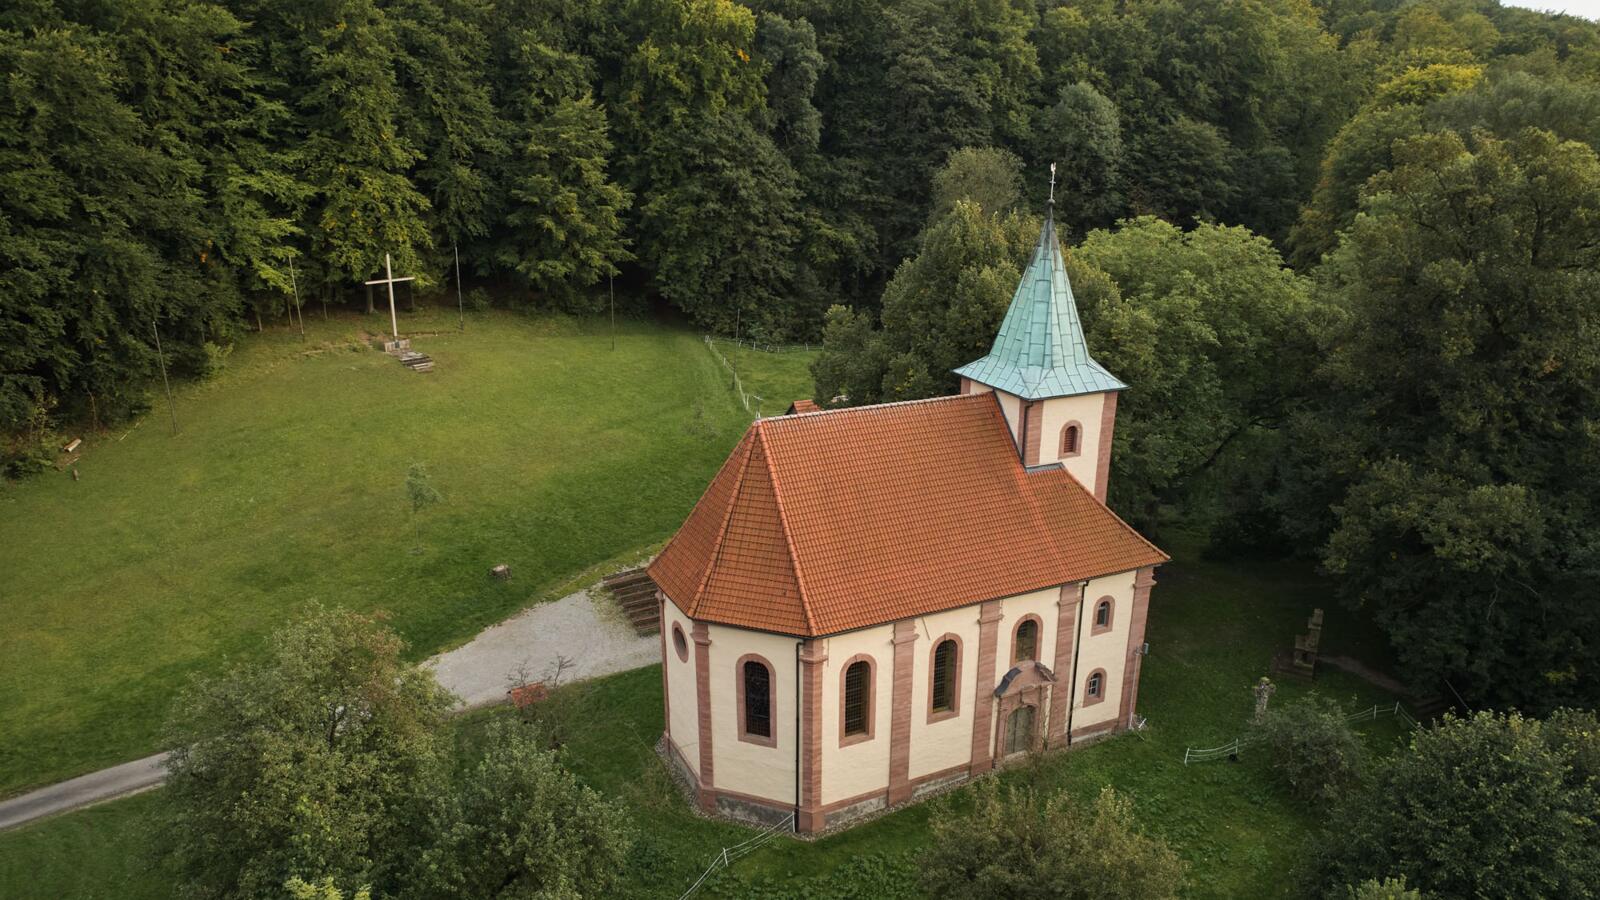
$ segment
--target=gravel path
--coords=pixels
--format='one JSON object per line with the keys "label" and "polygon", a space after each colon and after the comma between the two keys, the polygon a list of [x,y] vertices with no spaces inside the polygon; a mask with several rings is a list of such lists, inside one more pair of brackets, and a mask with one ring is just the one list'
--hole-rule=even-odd
{"label": "gravel path", "polygon": [[611,608],[601,609],[585,589],[551,603],[537,605],[484,631],[467,644],[429,659],[425,665],[433,668],[440,683],[460,697],[464,706],[470,708],[502,701],[519,669],[533,682],[546,677],[559,656],[565,656],[573,664],[562,676],[563,683],[649,665],[660,660],[659,636],[640,637]]}
{"label": "gravel path", "polygon": [[[540,604],[484,631],[466,645],[430,658],[425,664],[433,669],[440,683],[460,697],[462,709],[483,706],[504,700],[512,679],[520,670],[530,680],[539,680],[550,672],[559,655],[572,662],[562,676],[563,683],[653,664],[659,660],[660,645],[658,636],[639,637],[611,607],[600,607],[585,589],[551,603]],[[164,753],[94,772],[0,802],[0,831],[38,819],[158,786],[165,779]]]}

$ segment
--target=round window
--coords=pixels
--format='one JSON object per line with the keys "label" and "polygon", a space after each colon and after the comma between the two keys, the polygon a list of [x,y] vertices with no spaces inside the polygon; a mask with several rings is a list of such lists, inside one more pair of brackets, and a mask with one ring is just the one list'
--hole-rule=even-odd
{"label": "round window", "polygon": [[688,662],[688,648],[686,639],[683,631],[681,627],[678,623],[674,623],[672,629],[672,637],[675,650],[680,660],[680,661]]}

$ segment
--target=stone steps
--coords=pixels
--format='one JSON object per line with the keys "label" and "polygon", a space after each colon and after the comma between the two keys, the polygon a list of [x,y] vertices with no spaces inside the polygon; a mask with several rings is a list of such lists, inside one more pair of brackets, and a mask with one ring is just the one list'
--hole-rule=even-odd
{"label": "stone steps", "polygon": [[611,595],[629,622],[641,636],[660,632],[659,607],[656,598],[656,586],[642,567],[614,574],[602,579],[602,585]]}

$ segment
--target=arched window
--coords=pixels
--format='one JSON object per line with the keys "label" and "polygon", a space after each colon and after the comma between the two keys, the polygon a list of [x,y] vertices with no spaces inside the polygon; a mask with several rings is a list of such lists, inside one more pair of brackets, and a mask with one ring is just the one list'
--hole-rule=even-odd
{"label": "arched window", "polygon": [[930,693],[930,721],[957,715],[959,698],[958,683],[960,660],[960,641],[952,635],[943,638],[936,642],[932,657]]}
{"label": "arched window", "polygon": [[672,634],[674,649],[681,662],[688,662],[688,652],[687,641],[680,623],[674,623],[672,627]]}
{"label": "arched window", "polygon": [[854,659],[846,664],[842,681],[841,726],[841,744],[846,745],[871,738],[873,732],[872,685],[873,666],[870,659],[863,657]]}
{"label": "arched window", "polygon": [[1106,675],[1103,669],[1096,669],[1088,676],[1084,692],[1083,706],[1088,706],[1101,702],[1104,698],[1106,691]]}
{"label": "arched window", "polygon": [[1076,422],[1069,422],[1063,427],[1061,434],[1060,457],[1074,457],[1080,455],[1082,440],[1082,429],[1080,424]]}
{"label": "arched window", "polygon": [[1114,599],[1108,596],[1100,599],[1095,606],[1091,634],[1098,634],[1110,631],[1113,623],[1114,605]]}
{"label": "arched window", "polygon": [[771,746],[775,746],[774,715],[775,702],[773,670],[763,658],[752,654],[741,658],[738,664],[738,692],[739,736],[741,740]]}
{"label": "arched window", "polygon": [[1018,623],[1015,631],[1013,656],[1012,661],[1014,665],[1025,661],[1038,659],[1038,645],[1040,630],[1040,624],[1037,617],[1029,616]]}

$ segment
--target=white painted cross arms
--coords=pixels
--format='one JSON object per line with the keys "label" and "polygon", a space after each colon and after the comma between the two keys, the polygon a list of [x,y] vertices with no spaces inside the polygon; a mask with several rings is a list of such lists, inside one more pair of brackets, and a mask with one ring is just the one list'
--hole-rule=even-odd
{"label": "white painted cross arms", "polygon": [[393,336],[398,340],[397,318],[395,309],[394,284],[400,282],[414,281],[414,276],[397,278],[393,277],[390,253],[385,253],[385,278],[366,281],[366,285],[386,284],[387,286]]}

